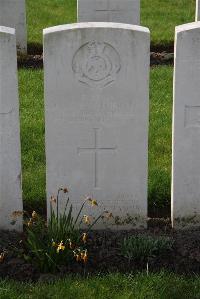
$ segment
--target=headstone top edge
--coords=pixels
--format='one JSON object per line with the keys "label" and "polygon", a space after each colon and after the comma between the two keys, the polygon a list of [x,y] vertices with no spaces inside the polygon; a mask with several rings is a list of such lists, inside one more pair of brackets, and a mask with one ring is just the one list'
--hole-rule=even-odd
{"label": "headstone top edge", "polygon": [[62,25],[51,27],[43,29],[43,35],[47,35],[53,33],[70,30],[76,29],[103,28],[113,29],[115,28],[119,29],[123,29],[147,33],[150,34],[150,30],[146,27],[135,25],[121,23],[103,22],[85,22],[81,23],[77,23]]}
{"label": "headstone top edge", "polygon": [[11,35],[15,35],[15,29],[10,27],[0,26],[0,33],[10,34]]}
{"label": "headstone top edge", "polygon": [[200,21],[196,22],[193,22],[177,26],[175,28],[176,33],[179,33],[180,32],[192,30],[200,28]]}

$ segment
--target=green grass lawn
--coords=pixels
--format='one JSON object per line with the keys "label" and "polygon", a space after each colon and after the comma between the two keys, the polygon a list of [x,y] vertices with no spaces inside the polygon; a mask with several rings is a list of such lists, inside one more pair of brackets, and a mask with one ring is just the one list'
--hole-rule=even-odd
{"label": "green grass lawn", "polygon": [[19,71],[19,83],[20,105],[21,134],[22,160],[22,164],[23,172],[22,170],[23,182],[23,196],[25,205],[25,209],[27,205],[29,209],[34,208],[44,208],[45,204],[45,153],[44,136],[45,132],[44,119],[44,111],[43,88],[43,70],[26,70],[24,69]]}
{"label": "green grass lawn", "polygon": [[167,47],[173,47],[174,41],[175,26],[180,25],[185,23],[194,22],[195,18],[195,12],[196,0],[141,0],[141,25],[145,26],[149,28],[151,32],[151,40],[152,46],[160,46],[164,48]]}
{"label": "green grass lawn", "polygon": [[[44,128],[44,114],[43,91],[43,70],[29,70],[21,69],[19,72],[19,80],[20,102],[22,151],[23,179],[23,195],[25,203],[25,207],[39,209],[45,207],[45,173]],[[172,67],[166,66],[159,66],[161,67],[151,68],[150,97],[150,116],[149,149],[149,202],[150,206],[158,205],[159,206],[165,206],[170,200],[171,141],[171,128],[172,106]]]}
{"label": "green grass lawn", "polygon": [[[184,23],[193,22],[195,17],[195,0],[141,0],[141,25],[149,27],[151,31],[152,46],[158,46],[164,47],[173,46],[174,32],[175,25],[179,25]],[[34,0],[27,0],[27,12],[28,36],[29,52],[36,52],[42,49],[42,30],[47,27],[76,22],[76,0],[40,0],[39,2]]]}
{"label": "green grass lawn", "polygon": [[36,299],[46,299],[51,298],[58,299],[62,298],[73,299],[147,299],[200,299],[200,277],[187,278],[170,274],[161,273],[159,274],[151,274],[148,276],[145,274],[139,274],[134,276],[128,275],[113,274],[85,279],[77,278],[71,278],[69,277],[65,279],[54,283],[44,284],[23,284],[12,282],[0,281],[0,298],[11,299],[23,298]]}
{"label": "green grass lawn", "polygon": [[149,140],[149,187],[148,194],[150,206],[164,206],[170,202],[171,190],[171,155],[172,133],[172,101],[173,95],[172,91],[173,81],[173,68],[168,66],[162,66],[160,67],[151,68],[150,79],[150,117]]}

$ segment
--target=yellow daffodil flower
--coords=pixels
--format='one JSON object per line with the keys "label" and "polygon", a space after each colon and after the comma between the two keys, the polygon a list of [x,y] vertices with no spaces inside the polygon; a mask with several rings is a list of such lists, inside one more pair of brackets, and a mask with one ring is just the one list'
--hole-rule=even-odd
{"label": "yellow daffodil flower", "polygon": [[35,219],[39,216],[37,214],[34,210],[32,213],[32,218]]}
{"label": "yellow daffodil flower", "polygon": [[94,206],[98,206],[98,205],[97,201],[93,199],[91,202],[91,206],[94,207]]}
{"label": "yellow daffodil flower", "polygon": [[87,241],[87,234],[85,233],[83,233],[82,240],[85,244]]}
{"label": "yellow daffodil flower", "polygon": [[83,262],[86,264],[88,260],[88,255],[86,250],[82,258]]}
{"label": "yellow daffodil flower", "polygon": [[2,263],[4,261],[5,257],[5,253],[3,251],[0,255],[0,263]]}
{"label": "yellow daffodil flower", "polygon": [[84,214],[83,219],[84,223],[86,224],[90,224],[91,223],[90,218],[89,216],[85,215]]}
{"label": "yellow daffodil flower", "polygon": [[61,241],[58,245],[57,249],[57,253],[61,252],[59,251],[64,251],[65,250],[65,246],[63,245],[63,241]]}

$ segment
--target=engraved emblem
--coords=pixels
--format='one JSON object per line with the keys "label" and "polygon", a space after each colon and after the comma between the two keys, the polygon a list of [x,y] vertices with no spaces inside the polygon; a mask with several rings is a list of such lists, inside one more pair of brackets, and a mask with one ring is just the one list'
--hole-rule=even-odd
{"label": "engraved emblem", "polygon": [[77,77],[79,81],[92,87],[104,87],[108,85],[114,81],[118,72],[120,71],[121,66],[120,61],[120,57],[118,53],[112,46],[107,43],[102,42],[92,41],[80,47],[75,54],[73,58],[72,64],[72,68]]}

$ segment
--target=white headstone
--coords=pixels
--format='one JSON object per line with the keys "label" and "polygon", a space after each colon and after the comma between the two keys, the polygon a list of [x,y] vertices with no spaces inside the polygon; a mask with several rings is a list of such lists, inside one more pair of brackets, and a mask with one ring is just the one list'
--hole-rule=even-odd
{"label": "white headstone", "polygon": [[78,0],[77,11],[77,18],[79,22],[113,22],[130,24],[139,25],[140,23],[140,0]]}
{"label": "white headstone", "polygon": [[172,214],[173,226],[177,228],[186,228],[200,224],[200,86],[199,82],[200,78],[200,22],[196,22],[176,27],[175,48],[175,63],[174,86],[174,100],[173,123],[173,157],[172,180]]}
{"label": "white headstone", "polygon": [[[20,135],[19,120],[18,84],[17,83],[17,69],[16,46],[15,30],[10,28],[0,26],[0,229],[9,229],[22,230],[22,217],[12,217],[12,213],[16,211],[22,211],[21,173]],[[15,224],[11,224],[12,221]]]}
{"label": "white headstone", "polygon": [[26,19],[26,9],[25,0],[0,0],[0,26],[5,26],[9,27],[14,28],[16,29],[16,33],[17,47],[19,53],[26,54],[27,50],[27,40]]}
{"label": "white headstone", "polygon": [[200,0],[196,0],[196,21],[199,21],[200,19]]}
{"label": "white headstone", "polygon": [[148,137],[148,103],[149,55],[150,40],[149,30],[143,27],[112,23],[81,23],[50,28],[44,30],[44,61],[45,83],[46,131],[47,191],[48,199],[61,186],[68,185],[71,191],[71,199],[74,205],[78,209],[83,201],[84,195],[89,194],[99,202],[100,207],[110,211],[115,217],[115,224],[123,224],[117,228],[142,227],[146,226],[147,206],[147,159]]}

